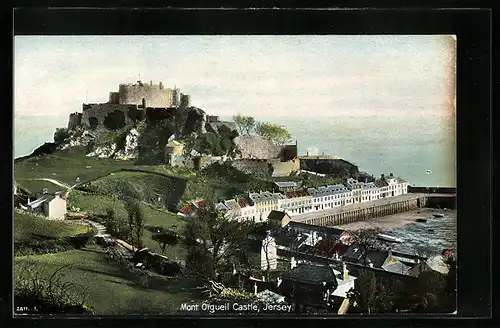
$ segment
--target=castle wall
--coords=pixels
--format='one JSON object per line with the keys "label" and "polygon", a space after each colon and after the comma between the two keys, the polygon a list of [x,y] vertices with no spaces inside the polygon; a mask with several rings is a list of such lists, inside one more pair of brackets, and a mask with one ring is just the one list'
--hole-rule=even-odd
{"label": "castle wall", "polygon": [[89,128],[91,126],[90,122],[93,118],[97,119],[98,124],[100,127],[104,126],[104,121],[107,116],[112,113],[116,111],[123,112],[126,125],[131,125],[135,122],[133,119],[134,115],[132,114],[138,112],[137,105],[130,105],[116,104],[105,103],[101,104],[84,104],[81,123]]}
{"label": "castle wall", "polygon": [[145,98],[147,106],[154,107],[169,107],[174,106],[176,102],[179,103],[179,92],[175,93],[174,90],[168,88],[164,89],[162,85],[157,85],[149,83],[136,84],[121,84],[119,87],[119,104],[129,104],[142,105],[142,99]]}
{"label": "castle wall", "polygon": [[240,136],[234,139],[234,141],[241,154],[241,158],[248,159],[273,159],[280,158],[282,147],[274,145],[271,141],[263,137],[257,136]]}
{"label": "castle wall", "polygon": [[68,129],[71,130],[82,124],[82,113],[75,112],[77,113],[71,113],[69,117],[68,125]]}
{"label": "castle wall", "polygon": [[271,163],[273,171],[272,172],[272,176],[275,177],[279,177],[290,176],[291,174],[300,170],[300,161],[297,157],[296,159],[290,161],[282,162],[278,160],[273,160]]}

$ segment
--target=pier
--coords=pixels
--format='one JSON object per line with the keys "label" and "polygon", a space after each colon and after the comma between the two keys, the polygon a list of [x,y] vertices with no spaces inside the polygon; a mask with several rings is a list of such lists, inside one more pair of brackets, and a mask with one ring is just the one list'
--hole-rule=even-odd
{"label": "pier", "polygon": [[332,226],[346,224],[373,218],[381,217],[414,210],[425,207],[435,198],[439,200],[443,198],[454,201],[456,198],[456,194],[436,194],[410,193],[404,195],[386,198],[364,203],[351,204],[317,212],[307,213],[294,216],[290,220],[297,222],[320,226]]}

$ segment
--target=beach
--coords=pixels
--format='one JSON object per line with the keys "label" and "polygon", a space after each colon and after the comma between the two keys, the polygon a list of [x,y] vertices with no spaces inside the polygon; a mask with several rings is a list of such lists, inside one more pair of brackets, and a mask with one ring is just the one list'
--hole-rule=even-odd
{"label": "beach", "polygon": [[336,228],[347,230],[353,230],[375,228],[379,228],[383,230],[390,230],[403,227],[410,223],[416,222],[416,219],[427,219],[431,218],[433,213],[436,213],[436,209],[424,208],[422,209],[400,213],[392,215],[380,217],[351,223],[333,226]]}

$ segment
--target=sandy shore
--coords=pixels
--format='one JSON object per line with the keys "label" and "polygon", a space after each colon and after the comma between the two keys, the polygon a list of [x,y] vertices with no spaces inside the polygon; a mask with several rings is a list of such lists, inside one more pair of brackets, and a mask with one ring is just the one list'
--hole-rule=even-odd
{"label": "sandy shore", "polygon": [[424,208],[418,210],[400,213],[392,215],[361,221],[341,225],[333,226],[336,228],[347,230],[353,230],[375,228],[379,228],[383,230],[389,230],[401,227],[413,222],[417,219],[422,218],[430,218],[432,214],[437,212],[437,210],[428,208]]}

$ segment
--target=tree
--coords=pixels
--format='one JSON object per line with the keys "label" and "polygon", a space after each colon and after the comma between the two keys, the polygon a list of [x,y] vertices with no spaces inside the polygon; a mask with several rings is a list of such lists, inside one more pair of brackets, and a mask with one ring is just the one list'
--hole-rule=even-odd
{"label": "tree", "polygon": [[59,144],[63,142],[68,138],[72,135],[71,134],[67,128],[56,128],[56,130],[54,134],[54,142]]}
{"label": "tree", "polygon": [[280,233],[282,229],[280,224],[276,221],[272,220],[266,220],[268,221],[258,223],[254,226],[252,228],[250,233],[257,237],[261,242],[261,246],[265,254],[266,262],[267,266],[266,271],[266,279],[269,280],[270,272],[270,268],[271,260],[269,255],[270,247],[275,246],[275,242],[274,238]]}
{"label": "tree", "polygon": [[237,126],[238,131],[240,135],[248,136],[252,134],[254,131],[256,126],[256,122],[254,118],[249,116],[242,116],[241,114],[237,114],[237,115],[233,117],[233,119]]}
{"label": "tree", "polygon": [[281,126],[269,123],[263,122],[258,122],[255,129],[257,134],[271,141],[277,145],[283,145],[291,141],[291,136],[289,132],[285,128]]}
{"label": "tree", "polygon": [[363,265],[367,266],[367,257],[371,251],[378,251],[387,249],[387,244],[379,239],[378,236],[381,231],[379,228],[371,228],[369,229],[361,229],[353,231],[348,232],[350,239],[351,244],[359,246],[361,248]]}
{"label": "tree", "polygon": [[169,245],[175,245],[177,244],[179,240],[178,235],[174,232],[169,230],[154,234],[152,237],[153,240],[157,242],[161,250],[161,254],[164,255],[166,247]]}
{"label": "tree", "polygon": [[195,275],[200,279],[206,281],[215,280],[219,279],[220,271],[228,261],[238,258],[239,253],[246,249],[247,235],[249,231],[248,224],[227,220],[222,212],[217,210],[213,204],[198,209],[196,218],[187,222],[184,233],[185,243],[188,253],[186,264],[191,273]]}
{"label": "tree", "polygon": [[128,199],[125,203],[125,208],[127,212],[128,216],[128,222],[130,234],[129,237],[131,242],[139,248],[142,248],[143,244],[142,241],[142,237],[144,229],[144,216],[140,204],[137,200],[133,199]]}
{"label": "tree", "polygon": [[356,308],[361,312],[365,312],[369,314],[373,312],[390,312],[392,309],[392,301],[385,288],[380,282],[378,282],[374,274],[371,270],[363,269],[360,273],[355,282],[355,287],[347,292],[347,296],[351,304],[356,304]]}

